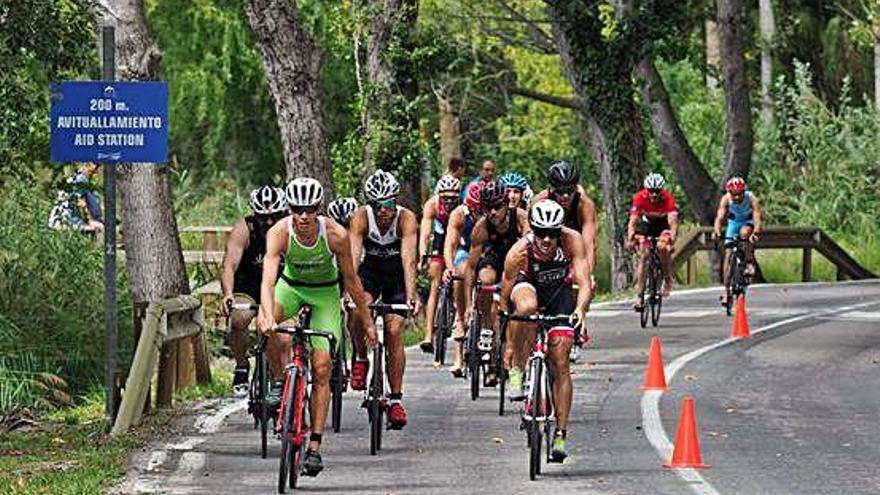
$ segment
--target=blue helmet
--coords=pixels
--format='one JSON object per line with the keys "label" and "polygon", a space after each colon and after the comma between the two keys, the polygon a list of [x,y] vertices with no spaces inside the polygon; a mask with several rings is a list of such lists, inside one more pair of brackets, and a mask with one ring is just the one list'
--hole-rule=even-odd
{"label": "blue helmet", "polygon": [[500,177],[500,181],[505,187],[515,189],[524,190],[528,187],[528,183],[525,177],[521,174],[517,172],[513,171],[509,171],[504,174]]}

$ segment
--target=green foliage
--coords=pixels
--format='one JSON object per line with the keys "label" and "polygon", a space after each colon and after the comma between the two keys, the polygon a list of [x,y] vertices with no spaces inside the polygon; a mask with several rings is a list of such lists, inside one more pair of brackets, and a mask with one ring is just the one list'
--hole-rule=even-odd
{"label": "green foliage", "polygon": [[880,115],[872,109],[855,105],[845,84],[834,109],[819,98],[811,82],[811,74],[808,66],[796,62],[795,80],[789,81],[783,77],[778,80],[776,91],[781,96],[777,103],[779,124],[775,128],[762,130],[757,134],[763,138],[757,142],[752,179],[754,189],[764,204],[770,224],[815,225],[835,234],[861,242],[876,242],[880,237],[875,214],[880,210],[880,136]]}
{"label": "green foliage", "polygon": [[49,144],[49,86],[52,81],[79,79],[90,79],[97,75],[97,59],[94,47],[95,34],[89,14],[71,0],[16,0],[0,2],[0,119],[4,123],[0,128],[0,175],[31,176],[36,165],[47,165]]}
{"label": "green foliage", "polygon": [[[78,396],[92,384],[102,380],[104,367],[103,268],[100,246],[84,234],[51,230],[46,225],[51,204],[42,190],[13,178],[5,187],[0,200],[0,252],[0,412],[14,405],[46,407],[70,402],[69,396]],[[130,295],[124,268],[120,267],[118,287],[120,354],[120,366],[124,368],[131,341]]]}
{"label": "green foliage", "polygon": [[147,5],[148,21],[162,52],[163,78],[169,81],[170,135],[170,157],[201,179],[221,170],[240,178],[242,182],[263,182],[284,171],[284,162],[271,94],[267,82],[260,52],[253,39],[246,19],[243,0],[210,0],[194,2],[187,0],[148,0]]}

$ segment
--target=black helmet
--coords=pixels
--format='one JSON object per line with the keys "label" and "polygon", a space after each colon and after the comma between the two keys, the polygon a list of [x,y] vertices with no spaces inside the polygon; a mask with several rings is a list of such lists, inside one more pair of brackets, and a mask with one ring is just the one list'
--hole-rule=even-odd
{"label": "black helmet", "polygon": [[579,172],[577,168],[567,161],[562,160],[553,163],[548,170],[548,177],[550,185],[555,188],[566,187],[572,187],[577,185],[579,178]]}
{"label": "black helmet", "polygon": [[482,209],[500,204],[505,203],[506,199],[506,188],[500,181],[494,180],[496,181],[487,182],[480,191],[480,204]]}

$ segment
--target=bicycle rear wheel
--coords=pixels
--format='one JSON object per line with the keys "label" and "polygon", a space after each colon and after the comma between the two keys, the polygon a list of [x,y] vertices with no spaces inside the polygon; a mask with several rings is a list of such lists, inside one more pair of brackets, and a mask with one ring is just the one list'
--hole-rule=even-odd
{"label": "bicycle rear wheel", "polygon": [[381,441],[383,421],[383,413],[382,400],[384,396],[383,351],[382,344],[377,344],[374,349],[373,360],[373,371],[371,381],[370,390],[371,400],[369,406],[369,415],[371,423],[370,428],[371,433],[370,450],[371,455],[376,455],[381,448]]}
{"label": "bicycle rear wheel", "polygon": [[447,338],[450,333],[450,318],[451,312],[449,307],[450,299],[445,290],[440,293],[440,299],[435,316],[434,323],[434,332],[433,336],[434,344],[434,361],[442,365],[445,364],[445,350]]}
{"label": "bicycle rear wheel", "polygon": [[333,362],[333,367],[331,379],[331,405],[332,427],[335,433],[340,432],[341,426],[342,407],[344,386],[344,358],[341,352],[338,352]]}
{"label": "bicycle rear wheel", "polygon": [[530,397],[529,397],[531,413],[532,418],[529,423],[529,446],[530,450],[529,465],[529,474],[530,480],[535,480],[540,471],[542,440],[541,424],[536,418],[542,414],[541,394],[540,390],[542,386],[542,366],[540,361],[536,360],[532,368]]}
{"label": "bicycle rear wheel", "polygon": [[662,298],[661,291],[663,277],[661,268],[656,261],[653,263],[652,278],[650,305],[652,326],[656,327],[659,321],[662,304]]}
{"label": "bicycle rear wheel", "polygon": [[267,456],[268,426],[269,419],[268,408],[266,404],[266,395],[268,386],[267,371],[267,365],[265,357],[265,353],[261,351],[257,354],[256,363],[258,384],[257,385],[258,416],[258,422],[260,423],[261,445],[261,458],[265,459]]}
{"label": "bicycle rear wheel", "polygon": [[296,402],[298,409],[297,416],[299,420],[294,422],[294,438],[297,440],[291,444],[294,449],[289,476],[289,488],[295,488],[302,470],[302,464],[305,454],[306,447],[308,443],[308,433],[309,429],[306,418],[309,408],[309,397],[306,391],[307,383],[305,376],[299,375],[298,378],[299,384],[296,391],[301,397]]}
{"label": "bicycle rear wheel", "polygon": [[278,493],[286,493],[289,480],[289,475],[294,458],[294,451],[297,450],[292,444],[294,432],[295,403],[296,397],[297,370],[294,369],[288,372],[285,383],[285,389],[283,397],[287,400],[282,404],[281,443],[281,450],[278,483]]}

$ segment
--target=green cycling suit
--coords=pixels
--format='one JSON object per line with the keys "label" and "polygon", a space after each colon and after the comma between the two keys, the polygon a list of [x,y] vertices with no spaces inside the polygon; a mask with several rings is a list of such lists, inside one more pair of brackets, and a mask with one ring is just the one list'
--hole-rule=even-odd
{"label": "green cycling suit", "polygon": [[[319,216],[317,220],[319,224],[318,236],[314,245],[309,247],[301,244],[296,238],[290,216],[286,220],[289,236],[289,245],[285,258],[284,270],[274,289],[274,300],[282,305],[282,322],[295,316],[303,305],[309,305],[312,309],[310,325],[312,329],[329,332],[335,336],[337,345],[340,341],[342,321],[340,307],[339,273],[335,256],[330,249],[327,237],[325,217]],[[325,338],[311,338],[311,345],[313,349],[329,350],[329,344]]]}

